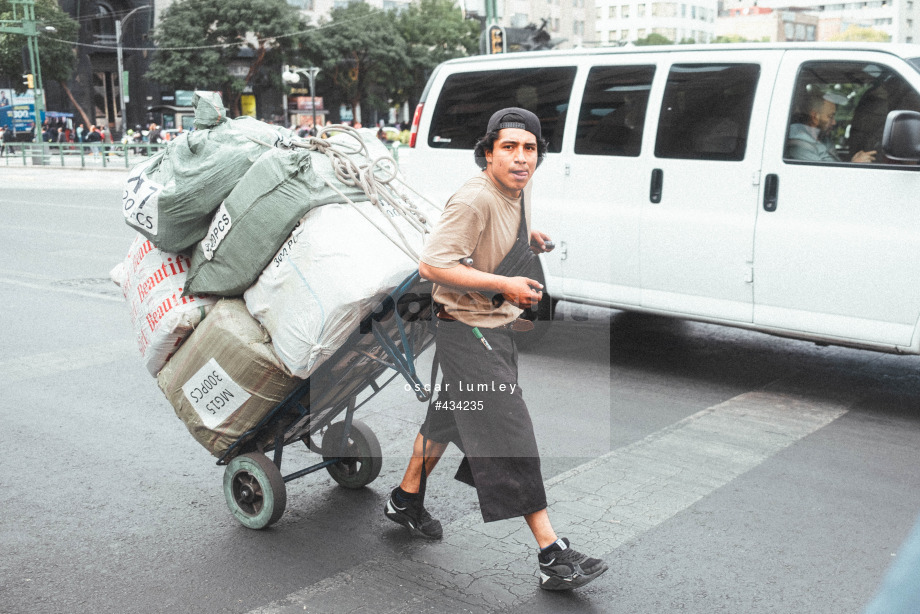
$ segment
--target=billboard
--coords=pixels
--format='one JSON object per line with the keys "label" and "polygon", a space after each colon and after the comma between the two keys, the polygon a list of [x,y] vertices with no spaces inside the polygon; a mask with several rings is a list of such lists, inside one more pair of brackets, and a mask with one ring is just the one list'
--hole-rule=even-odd
{"label": "billboard", "polygon": [[11,89],[0,89],[0,125],[17,132],[27,132],[32,130],[34,126],[34,90],[29,90],[20,94]]}
{"label": "billboard", "polygon": [[255,118],[256,116],[256,99],[254,95],[248,94],[242,94],[240,100],[241,110],[241,114]]}
{"label": "billboard", "polygon": [[316,97],[313,99],[308,95],[294,95],[288,97],[288,109],[291,111],[312,112],[313,108],[313,102],[315,99],[316,111],[319,112],[324,110],[323,101],[323,97]]}

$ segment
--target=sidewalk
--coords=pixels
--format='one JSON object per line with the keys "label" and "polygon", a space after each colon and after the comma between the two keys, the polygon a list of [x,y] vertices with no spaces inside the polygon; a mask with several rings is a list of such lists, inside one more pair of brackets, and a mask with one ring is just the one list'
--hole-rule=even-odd
{"label": "sidewalk", "polygon": [[0,159],[0,199],[9,194],[8,190],[38,190],[51,186],[65,185],[74,192],[88,190],[111,190],[120,197],[130,170],[115,166],[106,168],[69,166],[63,168],[59,166],[36,166],[6,165],[4,159]]}
{"label": "sidewalk", "polygon": [[[0,158],[0,167],[41,167],[87,169],[129,169],[146,160],[151,153],[155,153],[166,146],[160,145],[132,144],[128,146],[117,144],[96,145],[98,152],[94,154],[91,145],[72,143],[63,144],[53,143],[45,143],[41,145],[34,143],[13,143],[14,154],[8,153],[9,145],[5,146],[3,154]],[[391,153],[402,168],[410,155],[411,149],[405,147],[391,148]]]}
{"label": "sidewalk", "polygon": [[[8,153],[9,143],[5,146],[3,154],[0,158],[0,168],[9,167],[20,167],[86,169],[104,169],[127,170],[148,158],[137,146],[125,147],[120,144],[97,145],[97,153],[93,153],[91,145],[49,143],[40,145],[33,143],[14,143],[12,147],[16,153]],[[144,146],[156,151],[160,148],[156,146]]]}

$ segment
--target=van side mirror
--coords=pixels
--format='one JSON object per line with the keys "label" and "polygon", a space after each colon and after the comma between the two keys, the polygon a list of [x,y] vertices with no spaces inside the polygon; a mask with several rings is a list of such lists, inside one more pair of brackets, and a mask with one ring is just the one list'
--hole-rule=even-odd
{"label": "van side mirror", "polygon": [[890,160],[915,162],[920,161],[920,113],[913,111],[897,110],[889,113],[887,117],[883,133],[882,144],[882,150]]}

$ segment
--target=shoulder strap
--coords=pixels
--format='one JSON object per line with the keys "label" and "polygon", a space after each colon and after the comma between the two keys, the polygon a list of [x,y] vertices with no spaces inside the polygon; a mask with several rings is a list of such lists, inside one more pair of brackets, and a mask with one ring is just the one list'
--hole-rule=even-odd
{"label": "shoulder strap", "polygon": [[525,244],[529,244],[529,235],[527,231],[525,212],[525,204],[523,190],[522,190],[520,206],[520,222],[518,232],[518,239],[522,240]]}

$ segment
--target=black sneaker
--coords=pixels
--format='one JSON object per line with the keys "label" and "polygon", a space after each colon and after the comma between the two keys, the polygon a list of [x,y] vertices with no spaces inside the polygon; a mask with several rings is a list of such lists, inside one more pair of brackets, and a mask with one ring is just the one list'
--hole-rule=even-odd
{"label": "black sneaker", "polygon": [[585,585],[607,571],[608,567],[602,560],[591,558],[569,547],[569,542],[568,538],[562,538],[555,543],[551,551],[538,554],[540,579],[540,588],[553,591],[571,590]]}
{"label": "black sneaker", "polygon": [[413,536],[434,540],[441,539],[443,534],[441,523],[432,517],[422,505],[409,503],[401,507],[396,502],[394,496],[395,488],[385,505],[384,512],[387,518],[408,528]]}

